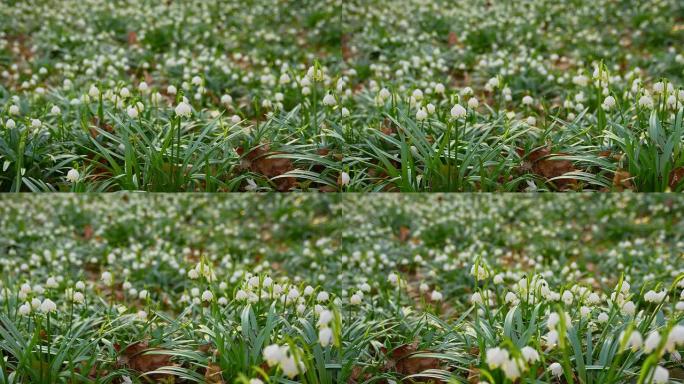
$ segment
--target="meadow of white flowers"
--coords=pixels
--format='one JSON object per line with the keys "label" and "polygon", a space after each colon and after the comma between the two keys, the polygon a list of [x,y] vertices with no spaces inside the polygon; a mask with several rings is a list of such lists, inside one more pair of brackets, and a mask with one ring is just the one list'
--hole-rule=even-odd
{"label": "meadow of white flowers", "polygon": [[133,195],[1,197],[0,211],[0,383],[128,383],[132,382],[219,383],[512,383],[677,383],[684,377],[681,354],[684,350],[684,200],[670,195],[365,195],[361,196],[271,195]]}
{"label": "meadow of white flowers", "polygon": [[0,12],[0,191],[111,191],[115,190],[194,191],[314,190],[319,191],[537,191],[541,190],[676,191],[684,189],[684,157],[682,149],[682,110],[684,66],[684,5],[676,0],[618,1],[471,1],[463,4],[440,0],[249,0],[125,1],[69,0],[32,2],[5,1]]}

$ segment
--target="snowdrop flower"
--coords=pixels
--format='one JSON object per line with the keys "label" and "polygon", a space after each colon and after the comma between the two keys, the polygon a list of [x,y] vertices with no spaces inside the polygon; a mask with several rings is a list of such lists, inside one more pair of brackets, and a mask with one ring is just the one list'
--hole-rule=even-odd
{"label": "snowdrop flower", "polygon": [[344,107],[341,109],[341,113],[342,117],[349,117],[350,115],[350,110]]}
{"label": "snowdrop flower", "polygon": [[16,124],[14,120],[12,119],[8,119],[5,123],[5,127],[9,129],[14,129],[16,126]]}
{"label": "snowdrop flower", "polygon": [[322,291],[317,294],[317,298],[316,298],[318,302],[325,302],[329,300],[329,295],[326,291]]}
{"label": "snowdrop flower", "polygon": [[277,365],[281,361],[286,358],[287,349],[280,346],[276,344],[273,344],[268,346],[263,349],[263,356],[269,366],[273,366]]}
{"label": "snowdrop flower", "polygon": [[111,285],[113,282],[113,278],[111,273],[107,271],[106,271],[101,274],[101,280],[107,285]]}
{"label": "snowdrop flower", "polygon": [[19,107],[16,105],[11,105],[9,108],[9,114],[12,115],[18,115],[20,111]]}
{"label": "snowdrop flower", "polygon": [[68,182],[73,183],[77,182],[79,180],[80,176],[79,171],[73,168],[67,172],[66,179]]}
{"label": "snowdrop flower", "polygon": [[650,353],[656,349],[660,343],[661,342],[661,338],[660,334],[656,331],[652,331],[647,337],[644,343],[644,350],[646,353]]}
{"label": "snowdrop flower", "polygon": [[384,100],[385,99],[389,98],[391,96],[390,92],[386,88],[382,88],[379,92],[379,97]]}
{"label": "snowdrop flower", "polygon": [[467,103],[469,108],[474,109],[475,109],[479,106],[479,102],[477,98],[473,97],[469,99]]}
{"label": "snowdrop flower", "polygon": [[669,378],[669,371],[665,368],[659,365],[657,366],[656,366],[654,370],[652,379],[654,384],[664,384],[668,382]]}
{"label": "snowdrop flower", "polygon": [[[629,336],[629,337],[625,346],[635,352],[643,345],[643,340],[642,336],[638,331],[634,330],[633,330]],[[624,336],[624,331],[622,336],[621,334],[621,338],[625,337]]]}
{"label": "snowdrop flower", "polygon": [[416,120],[421,121],[425,120],[427,118],[428,114],[424,108],[420,108],[416,113]]}
{"label": "snowdrop flower", "polygon": [[240,123],[242,119],[237,115],[233,115],[231,118],[231,123],[236,124]]}
{"label": "snowdrop flower", "polygon": [[100,92],[98,88],[96,86],[92,85],[89,90],[88,93],[89,96],[94,99],[98,98],[100,94]]}
{"label": "snowdrop flower", "polygon": [[529,116],[526,120],[527,125],[534,127],[536,124],[536,118],[533,116]]}
{"label": "snowdrop flower", "polygon": [[42,125],[42,124],[41,120],[37,119],[32,119],[31,122],[31,127],[35,129],[39,129]]}
{"label": "snowdrop flower", "polygon": [[523,97],[522,101],[523,105],[528,105],[528,106],[533,104],[534,100],[531,96],[527,95]]}
{"label": "snowdrop flower", "polygon": [[177,116],[184,117],[188,117],[191,115],[192,109],[190,105],[184,101],[182,101],[177,105],[175,109],[175,113]]}
{"label": "snowdrop flower", "polygon": [[319,330],[318,339],[319,337],[319,342],[322,347],[326,347],[332,342],[333,334],[331,329],[326,327]]}
{"label": "snowdrop flower", "polygon": [[353,294],[350,299],[350,303],[353,305],[357,305],[361,304],[362,300],[362,297],[358,294]]}
{"label": "snowdrop flower", "polygon": [[563,369],[560,363],[556,362],[554,362],[549,366],[549,370],[554,376],[559,377],[562,375],[563,371]]}
{"label": "snowdrop flower", "polygon": [[175,95],[177,92],[177,88],[175,86],[171,85],[170,84],[167,88],[167,94],[171,95]]}
{"label": "snowdrop flower", "polygon": [[471,297],[471,302],[475,304],[483,304],[483,301],[482,296],[479,292],[475,292]]}
{"label": "snowdrop flower", "polygon": [[340,179],[341,185],[345,186],[348,185],[350,181],[350,177],[348,173],[346,172],[342,172],[340,175]]}
{"label": "snowdrop flower", "polygon": [[73,295],[72,300],[77,303],[83,303],[85,300],[83,293],[79,292],[75,292]]}
{"label": "snowdrop flower", "polygon": [[263,384],[265,383],[261,380],[257,378],[252,378],[254,379],[250,379],[249,384]]}
{"label": "snowdrop flower", "polygon": [[638,103],[640,107],[643,107],[648,109],[652,109],[654,104],[653,99],[648,95],[644,95],[639,98]]}
{"label": "snowdrop flower", "polygon": [[24,303],[19,307],[19,311],[18,309],[20,315],[25,316],[30,314],[32,309],[30,304],[28,303]]}
{"label": "snowdrop flower", "polygon": [[202,294],[201,299],[202,297],[202,301],[208,302],[213,300],[213,296],[214,297],[212,292],[208,290],[205,290]]}
{"label": "snowdrop flower", "polygon": [[497,347],[491,348],[486,351],[486,359],[487,363],[490,368],[495,369],[501,367],[509,358],[509,353],[507,350]]}
{"label": "snowdrop flower", "polygon": [[434,92],[438,94],[443,94],[445,91],[445,87],[443,84],[439,83],[437,84],[436,84],[434,88]]}
{"label": "snowdrop flower", "polygon": [[564,304],[568,306],[572,304],[573,300],[573,293],[568,290],[567,290],[563,292],[562,296],[562,300],[564,303]]}
{"label": "snowdrop flower", "polygon": [[670,331],[668,335],[665,347],[666,351],[671,352],[675,351],[678,346],[684,343],[684,326],[680,325],[675,325]]}
{"label": "snowdrop flower", "polygon": [[433,301],[437,302],[442,301],[443,297],[441,293],[437,291],[433,291],[431,295],[431,301]]}
{"label": "snowdrop flower", "polygon": [[624,314],[633,316],[635,314],[636,308],[635,304],[631,301],[627,301],[629,302],[624,303],[621,309]]}
{"label": "snowdrop flower", "polygon": [[535,348],[528,346],[526,346],[521,349],[521,353],[524,359],[529,363],[534,363],[538,361],[539,361],[540,357],[538,352]]}
{"label": "snowdrop flower", "polygon": [[546,338],[546,343],[550,346],[555,346],[558,342],[559,338],[559,334],[556,330],[552,330],[547,333]]}
{"label": "snowdrop flower", "polygon": [[59,115],[61,113],[61,109],[58,106],[54,105],[51,109],[51,111],[50,111],[52,115]]}
{"label": "snowdrop flower", "polygon": [[602,104],[602,105],[605,110],[609,110],[613,108],[616,104],[616,101],[614,97],[612,96],[607,96],[604,100]]}
{"label": "snowdrop flower", "polygon": [[47,288],[57,288],[58,286],[58,284],[55,278],[53,277],[49,277],[46,282],[45,285]]}
{"label": "snowdrop flower", "polygon": [[120,96],[125,99],[126,98],[130,96],[130,90],[129,92],[128,88],[125,87],[121,89],[119,93]]}
{"label": "snowdrop flower", "polygon": [[399,279],[398,275],[394,273],[390,273],[388,276],[388,280],[391,284],[395,285],[398,283]]}
{"label": "snowdrop flower", "polygon": [[454,118],[458,119],[466,116],[467,112],[467,110],[459,104],[455,104],[452,108],[450,112],[451,116]]}
{"label": "snowdrop flower", "polygon": [[319,318],[317,325],[320,327],[326,327],[334,317],[332,312],[328,310],[325,310],[320,313]]}
{"label": "snowdrop flower", "polygon": [[328,92],[323,99],[323,104],[331,107],[336,105],[336,101],[334,96]]}
{"label": "snowdrop flower", "polygon": [[46,299],[41,303],[40,308],[41,312],[46,313],[46,314],[52,312],[56,311],[57,307],[55,303],[49,299]]}
{"label": "snowdrop flower", "polygon": [[136,107],[131,106],[127,108],[127,113],[130,118],[134,119],[138,117],[138,111]]}
{"label": "snowdrop flower", "polygon": [[302,373],[305,371],[305,367],[302,363],[298,364],[295,360],[294,356],[290,356],[280,362],[280,366],[283,371],[283,373],[291,379],[300,373]]}

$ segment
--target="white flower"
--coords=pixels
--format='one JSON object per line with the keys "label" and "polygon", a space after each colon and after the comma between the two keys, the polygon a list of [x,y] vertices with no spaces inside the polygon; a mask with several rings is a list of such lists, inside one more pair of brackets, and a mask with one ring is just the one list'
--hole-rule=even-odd
{"label": "white flower", "polygon": [[379,92],[379,97],[384,100],[385,99],[389,98],[391,96],[390,92],[386,88],[382,88]]}
{"label": "white flower", "polygon": [[177,92],[177,88],[175,86],[171,85],[170,84],[167,88],[167,94],[171,95],[175,95]]}
{"label": "white flower", "polygon": [[636,308],[635,304],[631,301],[627,301],[629,302],[624,303],[622,307],[622,312],[625,314],[634,316],[633,315],[635,314]]}
{"label": "white flower", "polygon": [[55,303],[49,299],[46,299],[41,303],[40,308],[41,312],[46,313],[48,313],[56,311],[57,307]]}
{"label": "white flower", "polygon": [[177,116],[186,117],[190,116],[192,112],[192,109],[190,105],[184,101],[182,101],[177,105],[175,109],[175,113]]}
{"label": "white flower", "polygon": [[237,115],[233,115],[231,118],[231,122],[234,124],[236,124],[240,123],[242,119]]}
{"label": "white flower", "polygon": [[669,352],[675,351],[678,345],[684,344],[684,326],[680,325],[675,325],[670,331],[667,339],[665,349]]}
{"label": "white flower", "polygon": [[520,378],[520,367],[518,361],[514,359],[510,359],[510,360],[505,361],[502,366],[502,369],[507,378],[513,381],[515,381],[519,376]]}
{"label": "white flower", "polygon": [[303,364],[298,364],[295,360],[294,356],[290,356],[285,359],[281,361],[280,366],[284,374],[290,378],[292,378],[298,374],[304,372],[305,368]]}
{"label": "white flower", "polygon": [[350,299],[350,303],[353,305],[357,305],[361,304],[362,300],[362,297],[358,294],[353,294]]}
{"label": "white flower", "polygon": [[79,303],[83,303],[85,300],[84,294],[80,292],[74,292],[73,296],[72,298],[74,302]]}
{"label": "white flower", "polygon": [[646,353],[650,353],[656,349],[660,343],[661,342],[661,338],[660,334],[656,331],[652,331],[647,337],[644,343],[644,350]]}
{"label": "white flower", "polygon": [[59,115],[61,113],[61,109],[57,106],[56,105],[51,108],[51,114],[54,115]]}
{"label": "white flower", "polygon": [[58,283],[54,277],[49,277],[46,282],[45,286],[48,288],[56,288],[58,287]]}
{"label": "white flower", "polygon": [[107,271],[104,271],[101,276],[101,280],[107,285],[111,285],[113,281],[113,278],[111,273]]}
{"label": "white flower", "polygon": [[663,384],[668,382],[669,378],[669,371],[665,368],[659,365],[657,366],[656,366],[654,370],[652,379],[654,384]]}
{"label": "white flower", "polygon": [[129,92],[128,88],[125,87],[121,89],[119,93],[120,96],[125,99],[126,98],[130,96],[130,90]]}
{"label": "white flower", "polygon": [[546,336],[546,342],[549,346],[553,346],[558,343],[559,336],[558,332],[556,330],[552,330],[548,332]]}
{"label": "white flower", "polygon": [[397,284],[399,279],[398,275],[394,273],[390,273],[388,276],[388,280],[391,284],[395,285]]}
{"label": "white flower", "polygon": [[12,115],[18,115],[20,111],[19,107],[16,105],[11,105],[9,108],[9,114]]}
{"label": "white flower", "polygon": [[431,295],[431,301],[433,301],[437,302],[442,301],[443,297],[443,296],[440,292],[436,291],[433,291]]}
{"label": "white flower", "polygon": [[473,97],[469,99],[467,103],[469,108],[474,109],[478,107],[479,106],[479,102],[477,98]]}
{"label": "white flower", "polygon": [[146,320],[148,315],[146,311],[142,310],[141,310],[137,312],[136,315],[139,320]]}
{"label": "white flower", "polygon": [[19,314],[23,316],[29,315],[30,314],[32,309],[30,304],[28,302],[23,304],[19,307]]}
{"label": "white flower", "polygon": [[341,113],[342,117],[348,117],[350,116],[350,112],[347,108],[343,107],[341,110]]}
{"label": "white flower", "polygon": [[639,98],[638,103],[640,107],[644,107],[648,109],[652,109],[654,103],[652,98],[648,95],[644,95]]}
{"label": "white flower", "polygon": [[272,344],[264,348],[263,352],[263,356],[269,366],[274,366],[278,364],[286,358],[287,349],[283,348],[276,344]]}
{"label": "white flower", "polygon": [[535,348],[528,346],[526,346],[521,349],[521,353],[524,359],[529,363],[534,363],[538,361],[539,361],[540,357],[538,352]]}
{"label": "white flower", "polygon": [[317,298],[316,298],[318,302],[324,302],[329,300],[329,295],[326,291],[322,291],[318,293]]}
{"label": "white flower", "polygon": [[433,114],[435,111],[435,106],[433,104],[429,103],[426,106],[426,107],[428,114]]}
{"label": "white flower", "polygon": [[427,112],[424,108],[420,108],[416,113],[416,117],[415,115],[416,120],[421,121],[427,118]]}
{"label": "white flower", "polygon": [[452,108],[450,112],[452,117],[458,119],[466,116],[467,112],[467,110],[459,104],[455,104]]}
{"label": "white flower", "polygon": [[73,183],[77,182],[79,180],[80,176],[79,171],[73,168],[67,172],[66,179],[68,182]]}
{"label": "white flower", "polygon": [[320,313],[319,318],[317,325],[320,327],[326,327],[334,317],[332,312],[328,310],[325,310]]}
{"label": "white flower", "polygon": [[340,175],[340,177],[341,185],[345,186],[349,184],[350,180],[350,177],[348,173],[346,172],[342,172]]}
{"label": "white flower", "polygon": [[563,292],[562,297],[563,302],[568,306],[572,304],[573,300],[573,293],[568,290],[567,290]]}
{"label": "white flower", "polygon": [[130,118],[134,119],[138,117],[138,110],[133,106],[131,106],[127,108],[127,113]]}
{"label": "white flower", "polygon": [[37,129],[39,129],[42,125],[42,124],[41,120],[37,119],[33,119],[32,118],[31,123],[32,128]]}
{"label": "white flower", "polygon": [[263,384],[265,383],[261,380],[257,378],[254,378],[249,380],[249,384]]}
{"label": "white flower", "polygon": [[607,96],[604,100],[602,105],[605,110],[609,110],[613,108],[615,106],[616,102],[615,98],[612,96]]}
{"label": "white flower", "polygon": [[143,92],[144,94],[148,89],[148,85],[147,83],[143,81],[144,82],[140,82],[138,86],[139,91]]}
{"label": "white flower", "polygon": [[[638,331],[634,330],[633,330],[629,336],[626,346],[635,352],[643,345],[643,340],[642,336]],[[624,335],[621,336],[624,337]]]}
{"label": "white flower", "polygon": [[489,367],[495,369],[501,367],[509,358],[509,353],[507,350],[497,347],[491,348],[486,351],[486,361]]}
{"label": "white flower", "polygon": [[555,329],[560,320],[560,317],[558,313],[556,312],[554,312],[550,314],[547,321],[547,327],[550,329]]}
{"label": "white flower", "polygon": [[323,104],[327,106],[331,106],[331,107],[336,105],[336,101],[334,96],[328,92],[323,99]]}
{"label": "white flower", "polygon": [[99,97],[100,93],[99,89],[96,86],[92,85],[89,90],[88,94],[91,98],[95,98],[94,99]]}
{"label": "white flower", "polygon": [[332,342],[333,334],[331,329],[326,327],[319,330],[319,342],[322,347],[326,347]]}
{"label": "white flower", "polygon": [[435,93],[439,94],[443,94],[445,91],[445,87],[443,84],[439,83],[435,85],[434,89]]}
{"label": "white flower", "polygon": [[562,375],[563,371],[563,369],[560,363],[556,362],[554,362],[549,366],[549,370],[554,376],[559,377]]}
{"label": "white flower", "polygon": [[201,298],[202,298],[203,301],[208,302],[214,299],[212,298],[214,297],[212,292],[208,290],[205,290],[202,294]]}
{"label": "white flower", "polygon": [[534,100],[531,96],[527,95],[523,97],[522,101],[523,105],[532,105],[534,101]]}
{"label": "white flower", "polygon": [[5,127],[9,129],[14,129],[16,126],[16,124],[14,120],[12,119],[8,119],[5,123]]}

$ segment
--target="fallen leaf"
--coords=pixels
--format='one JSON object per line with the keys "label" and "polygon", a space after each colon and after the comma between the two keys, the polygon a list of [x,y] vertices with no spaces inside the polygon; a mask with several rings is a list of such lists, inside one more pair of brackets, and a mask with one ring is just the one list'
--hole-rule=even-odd
{"label": "fallen leaf", "polygon": [[676,190],[677,186],[684,180],[684,166],[679,167],[675,168],[670,172],[669,177],[669,184],[668,184],[671,190]]}
{"label": "fallen leaf", "polygon": [[613,179],[613,185],[616,190],[621,191],[626,190],[624,189],[630,190],[634,190],[633,178],[631,174],[627,171],[621,169],[617,169],[615,173]]}
{"label": "fallen leaf", "polygon": [[[282,175],[295,169],[290,159],[282,158],[274,158],[273,155],[282,154],[282,152],[271,152],[269,144],[265,144],[250,150],[245,155],[243,148],[238,148],[237,153],[242,156],[241,163],[241,168],[249,170],[267,177],[270,179],[274,177]],[[287,177],[274,180],[273,181],[279,191],[288,191],[297,185],[297,180],[293,177]]]}
{"label": "fallen leaf", "polygon": [[[165,354],[149,353],[161,351],[159,348],[150,348],[147,341],[140,341],[132,344],[125,348],[119,357],[117,364],[128,367],[136,371],[143,373],[151,372],[163,367],[172,365],[170,355]],[[164,374],[154,374],[147,376],[155,380],[167,379],[172,376]]]}
{"label": "fallen leaf", "polygon": [[[571,161],[567,160],[554,158],[556,156],[568,155],[564,153],[552,153],[550,146],[540,148],[536,149],[526,155],[522,149],[518,149],[518,154],[525,159],[522,168],[540,176],[548,180],[561,176],[569,172],[577,171]],[[566,189],[577,184],[577,180],[573,179],[561,179],[559,180],[554,180],[553,184],[560,189]]]}
{"label": "fallen leaf", "polygon": [[211,384],[225,384],[225,381],[223,380],[221,367],[216,364],[209,363],[206,370],[204,378],[206,383]]}
{"label": "fallen leaf", "polygon": [[430,353],[430,351],[418,350],[418,341],[412,343],[402,345],[392,350],[389,356],[383,348],[383,351],[389,359],[385,365],[384,370],[388,372],[396,372],[406,376],[417,374],[429,369],[442,369],[444,368],[440,360],[436,358],[419,356],[422,353]]}

